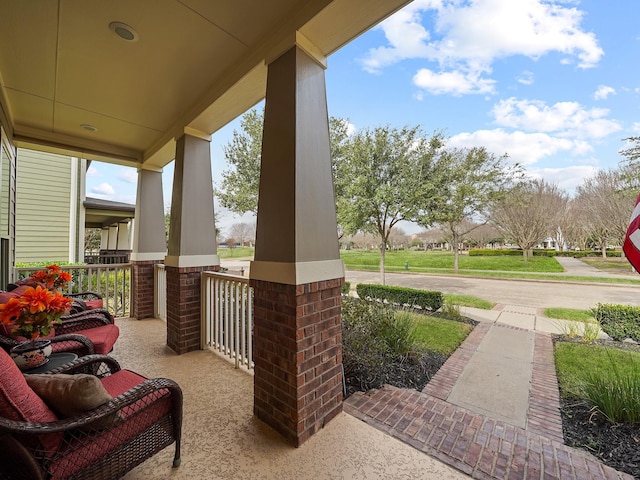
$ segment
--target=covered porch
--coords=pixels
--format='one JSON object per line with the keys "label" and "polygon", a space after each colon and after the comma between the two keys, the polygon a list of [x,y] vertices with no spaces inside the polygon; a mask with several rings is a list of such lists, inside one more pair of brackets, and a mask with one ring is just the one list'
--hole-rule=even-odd
{"label": "covered porch", "polygon": [[[266,101],[255,256],[249,281],[254,290],[253,361],[253,413],[297,447],[342,413],[340,291],[345,271],[339,258],[324,73],[329,55],[406,4],[408,0],[279,0],[275,2],[203,2],[198,0],[98,3],[69,0],[4,1],[0,18],[0,142],[2,146],[0,236],[0,273],[6,277],[15,265],[16,172],[20,164],[21,147],[136,167],[138,180],[131,262],[131,316],[138,320],[155,317],[154,271],[162,263],[166,273],[166,324],[159,324],[165,345],[178,356],[202,349],[202,272],[219,270],[220,264],[216,249],[210,143],[211,135],[265,97]],[[165,243],[162,168],[174,160],[169,241]],[[170,357],[165,375],[171,377],[171,364],[183,362],[180,356]],[[207,374],[215,375],[215,368],[206,365]],[[183,382],[195,383],[193,372]],[[204,390],[197,400],[209,398]]]}
{"label": "covered porch", "polygon": [[164,322],[156,319],[137,321],[133,319],[118,319],[122,335],[112,355],[123,365],[150,377],[163,376],[175,379],[184,391],[184,417],[181,467],[171,469],[173,449],[169,447],[125,476],[125,480],[186,479],[208,479],[267,478],[290,479],[438,478],[449,480],[468,477],[433,458],[345,413],[340,414],[320,432],[296,450],[276,432],[254,416],[252,404],[253,376],[245,370],[235,368],[233,364],[207,349],[178,355],[165,346]]}

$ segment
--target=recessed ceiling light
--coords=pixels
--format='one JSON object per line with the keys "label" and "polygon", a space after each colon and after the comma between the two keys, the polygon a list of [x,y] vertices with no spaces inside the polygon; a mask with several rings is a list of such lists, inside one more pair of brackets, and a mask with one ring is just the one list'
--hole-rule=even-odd
{"label": "recessed ceiling light", "polygon": [[121,22],[111,22],[109,25],[110,30],[116,34],[117,36],[126,41],[133,42],[138,41],[138,34],[133,28],[126,24]]}
{"label": "recessed ceiling light", "polygon": [[81,124],[80,127],[90,132],[97,132],[98,130],[96,127],[90,124]]}

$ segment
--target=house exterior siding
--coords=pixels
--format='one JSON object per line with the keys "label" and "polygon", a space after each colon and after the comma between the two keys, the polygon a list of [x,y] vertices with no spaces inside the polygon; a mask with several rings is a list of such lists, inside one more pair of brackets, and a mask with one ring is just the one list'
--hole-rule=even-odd
{"label": "house exterior siding", "polygon": [[16,262],[70,261],[70,233],[72,229],[70,214],[70,205],[75,196],[72,192],[73,166],[69,157],[27,150],[18,150],[17,192],[16,254]]}

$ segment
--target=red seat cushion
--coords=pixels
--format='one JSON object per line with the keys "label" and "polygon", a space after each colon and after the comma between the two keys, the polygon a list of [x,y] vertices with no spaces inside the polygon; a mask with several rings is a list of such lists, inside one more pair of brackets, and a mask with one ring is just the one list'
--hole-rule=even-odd
{"label": "red seat cushion", "polygon": [[[50,422],[58,420],[57,416],[49,408],[44,402],[27,384],[24,376],[8,353],[0,348],[0,416],[14,421],[37,422]],[[41,445],[46,451],[49,457],[56,451],[62,439],[62,434],[49,434],[39,436]]]}
{"label": "red seat cushion", "polygon": [[98,327],[75,331],[71,333],[85,335],[90,339],[94,345],[96,355],[97,354],[108,354],[112,349],[119,336],[119,328],[114,324],[109,324]]}
{"label": "red seat cushion", "polygon": [[[107,430],[95,432],[88,438],[72,440],[70,447],[74,450],[58,458],[54,459],[48,470],[55,478],[64,478],[76,472],[85,468],[98,459],[103,458],[116,448],[134,438],[160,419],[168,414],[171,404],[167,390],[163,390],[164,397],[151,402],[150,395],[121,410],[123,421],[113,428]],[[133,372],[126,370],[122,370],[114,374],[101,379],[104,387],[114,398],[142,382],[145,378]]]}
{"label": "red seat cushion", "polygon": [[87,307],[87,309],[102,309],[103,307],[103,300],[101,299],[97,299],[95,300],[89,300],[84,302]]}

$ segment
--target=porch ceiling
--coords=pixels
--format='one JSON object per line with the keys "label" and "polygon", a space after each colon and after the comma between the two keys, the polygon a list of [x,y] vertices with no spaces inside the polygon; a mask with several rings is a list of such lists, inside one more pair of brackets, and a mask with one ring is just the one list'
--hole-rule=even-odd
{"label": "porch ceiling", "polygon": [[[290,47],[297,32],[301,33],[324,55],[328,55],[408,2],[404,0],[237,0],[233,1],[183,0],[117,0],[106,2],[95,0],[0,0],[0,119],[17,146],[44,150],[151,169],[160,168],[174,159],[174,139],[186,131],[196,134],[210,135],[262,99],[265,95],[266,63]],[[129,43],[117,36],[109,27],[111,22],[122,22],[133,28],[139,38]],[[92,125],[97,131],[88,131],[82,125]]]}

